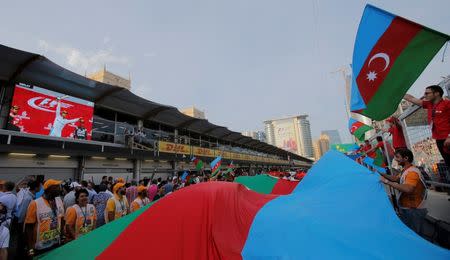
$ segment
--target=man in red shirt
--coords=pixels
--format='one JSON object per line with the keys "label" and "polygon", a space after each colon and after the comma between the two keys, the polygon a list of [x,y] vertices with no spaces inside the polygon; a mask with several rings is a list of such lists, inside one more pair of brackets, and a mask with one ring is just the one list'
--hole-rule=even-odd
{"label": "man in red shirt", "polygon": [[392,137],[393,146],[394,150],[403,149],[407,148],[407,147],[402,127],[397,117],[391,117],[386,120],[388,123],[390,127],[389,128],[386,132],[390,133]]}
{"label": "man in red shirt", "polygon": [[432,138],[436,140],[437,146],[447,166],[450,167],[450,100],[443,98],[443,89],[439,86],[433,85],[426,88],[424,96],[424,100],[418,99],[408,94],[404,95],[404,99],[422,107],[428,111],[428,121],[431,126],[432,132]]}

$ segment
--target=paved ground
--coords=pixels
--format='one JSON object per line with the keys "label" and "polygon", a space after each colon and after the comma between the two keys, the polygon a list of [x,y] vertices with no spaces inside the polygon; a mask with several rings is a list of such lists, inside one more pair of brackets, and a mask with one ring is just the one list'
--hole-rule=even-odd
{"label": "paved ground", "polygon": [[436,219],[444,221],[448,223],[450,223],[450,201],[448,200],[450,197],[447,193],[443,192],[437,192],[433,190],[429,190],[428,193],[428,197],[424,206],[428,209],[428,215],[429,215]]}

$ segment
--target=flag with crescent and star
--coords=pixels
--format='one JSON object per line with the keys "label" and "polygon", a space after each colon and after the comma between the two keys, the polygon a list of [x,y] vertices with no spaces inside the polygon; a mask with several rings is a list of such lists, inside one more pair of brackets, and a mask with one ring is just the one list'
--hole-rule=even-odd
{"label": "flag with crescent and star", "polygon": [[362,16],[355,41],[352,68],[351,111],[359,113],[375,120],[382,120],[393,114],[404,95],[420,75],[435,55],[450,38],[449,36],[387,12],[371,5],[367,5]]}
{"label": "flag with crescent and star", "polygon": [[221,156],[216,157],[210,164],[211,172],[211,177],[214,177],[218,173],[220,172],[221,160],[222,159]]}
{"label": "flag with crescent and star", "polygon": [[373,129],[372,127],[363,123],[352,118],[350,118],[349,121],[348,125],[350,133],[356,137],[359,141],[363,141],[365,137],[365,133],[368,131]]}

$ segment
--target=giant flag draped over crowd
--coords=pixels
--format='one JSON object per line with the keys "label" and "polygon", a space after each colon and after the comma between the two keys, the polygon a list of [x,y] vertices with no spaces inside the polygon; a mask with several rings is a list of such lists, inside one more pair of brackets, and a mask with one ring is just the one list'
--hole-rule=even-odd
{"label": "giant flag draped over crowd", "polygon": [[163,198],[149,207],[115,221],[81,237],[74,241],[52,251],[42,258],[47,259],[141,259],[143,255],[156,259],[333,259],[356,259],[380,258],[389,259],[413,259],[417,258],[440,259],[450,259],[450,251],[432,244],[416,234],[399,220],[392,207],[378,176],[339,152],[330,151],[317,162],[291,194],[287,195],[262,194],[251,190],[238,183],[218,182],[201,183],[184,188]]}
{"label": "giant flag draped over crowd", "polygon": [[292,181],[274,177],[267,175],[257,175],[255,176],[241,176],[236,178],[235,181],[236,182],[244,185],[250,189],[259,193],[267,194],[271,194],[284,195],[289,194],[296,188],[300,181]]}
{"label": "giant flag draped over crowd", "polygon": [[449,36],[387,12],[371,5],[366,5],[358,30],[354,48],[352,70],[351,111],[359,113],[375,120],[382,120],[390,116],[396,109],[404,95],[436,54],[450,37]]}
{"label": "giant flag draped over crowd", "polygon": [[363,141],[364,141],[366,132],[373,129],[372,127],[363,123],[352,118],[350,118],[349,121],[348,125],[350,133],[355,136],[358,140]]}

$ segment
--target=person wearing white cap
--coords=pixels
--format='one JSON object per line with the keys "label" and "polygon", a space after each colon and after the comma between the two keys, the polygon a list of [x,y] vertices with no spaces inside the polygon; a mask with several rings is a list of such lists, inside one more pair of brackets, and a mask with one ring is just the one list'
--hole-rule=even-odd
{"label": "person wearing white cap", "polygon": [[72,206],[75,205],[75,192],[81,188],[82,186],[77,182],[72,182],[69,186],[71,189],[71,191],[65,195],[63,200],[64,208],[67,209]]}
{"label": "person wearing white cap", "polygon": [[61,113],[61,99],[65,98],[66,96],[62,97],[57,97],[57,107],[55,113],[55,118],[50,131],[49,136],[52,136],[61,137],[62,135],[63,128],[68,124],[77,122],[80,118],[70,119],[66,119],[66,117],[68,113],[65,109]]}

